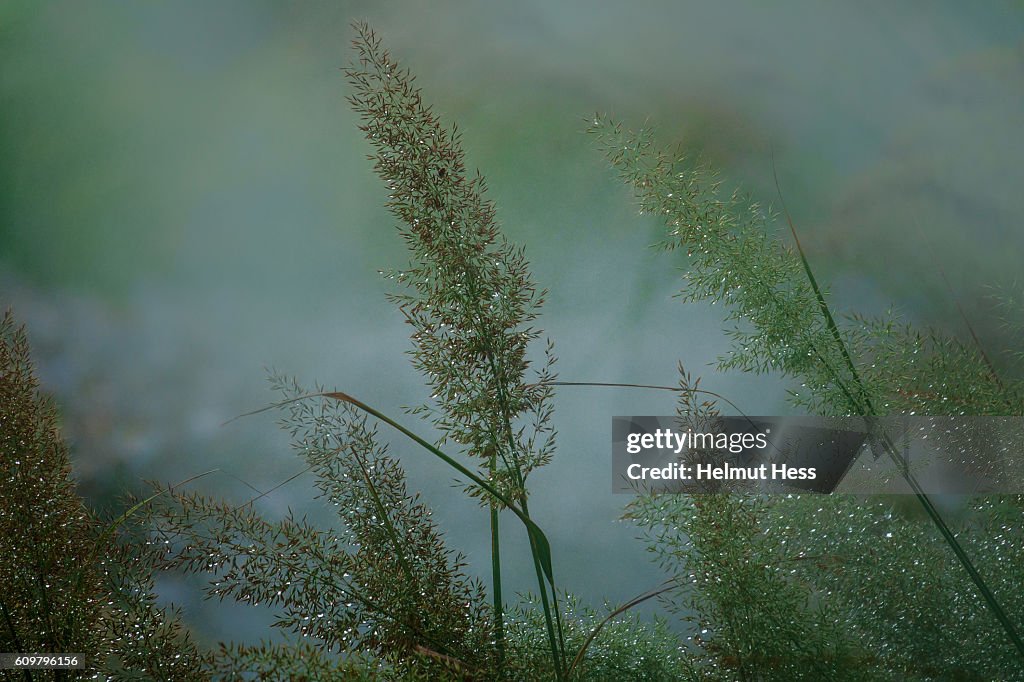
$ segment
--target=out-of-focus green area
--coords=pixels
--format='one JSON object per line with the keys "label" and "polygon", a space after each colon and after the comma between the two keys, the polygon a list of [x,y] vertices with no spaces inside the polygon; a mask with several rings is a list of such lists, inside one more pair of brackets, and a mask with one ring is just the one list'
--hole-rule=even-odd
{"label": "out-of-focus green area", "polygon": [[[469,161],[486,175],[508,236],[526,247],[538,283],[552,291],[540,325],[556,341],[562,379],[673,384],[677,359],[751,414],[786,412],[784,385],[774,379],[715,374],[709,364],[727,348],[719,311],[673,302],[680,259],[647,250],[661,232],[654,220],[639,216],[582,131],[591,112],[608,111],[635,127],[647,121],[722,168],[727,184],[740,184],[765,203],[777,203],[771,159],[810,258],[843,309],[871,313],[894,303],[912,319],[965,335],[954,294],[992,354],[1019,341],[1004,336],[984,299],[987,286],[1019,276],[1024,245],[1024,198],[1020,160],[1024,155],[1024,10],[1012,3],[830,6],[812,2],[647,2],[597,8],[582,2],[469,5],[464,3],[34,2],[0,3],[0,301],[27,323],[44,384],[58,399],[84,491],[101,507],[143,478],[176,481],[217,466],[225,473],[203,479],[203,489],[243,498],[252,493],[238,479],[264,490],[301,469],[267,413],[222,426],[224,420],[273,400],[263,381],[265,365],[343,389],[393,414],[428,397],[404,355],[408,334],[376,271],[406,261],[362,140],[345,102],[350,20],[368,19],[394,53],[417,74],[427,100],[462,130]],[[614,522],[624,500],[609,494],[610,415],[671,413],[667,395],[565,388],[556,405],[561,448],[555,463],[535,477],[533,509],[549,531],[564,585],[592,601],[625,599],[659,581],[629,526]],[[486,574],[486,517],[432,464],[397,440],[394,450],[407,454],[412,487],[421,487],[471,566]],[[237,611],[193,603],[187,587],[169,581],[165,591],[191,608],[201,637],[236,637]],[[260,501],[270,515],[291,507],[330,520],[301,478]],[[518,589],[530,586],[525,537],[504,552]]]}

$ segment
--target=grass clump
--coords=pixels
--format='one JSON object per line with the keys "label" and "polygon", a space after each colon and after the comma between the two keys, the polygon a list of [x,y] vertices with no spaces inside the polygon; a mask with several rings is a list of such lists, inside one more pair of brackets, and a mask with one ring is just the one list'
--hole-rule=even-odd
{"label": "grass clump", "polygon": [[203,679],[201,657],[174,614],[157,607],[148,563],[139,544],[110,541],[121,536],[122,519],[106,524],[89,511],[78,494],[72,477],[67,445],[62,441],[55,405],[40,393],[23,328],[17,327],[9,310],[0,321],[0,548],[0,651],[14,653],[81,654],[84,667],[76,670],[3,670],[4,679],[61,679],[65,675],[168,680]]}
{"label": "grass clump", "polygon": [[[627,513],[645,529],[652,550],[669,571],[685,577],[680,588],[666,597],[669,607],[686,612],[699,629],[702,673],[709,679],[854,679],[858,676],[928,680],[943,675],[966,679],[1018,679],[1024,676],[1024,647],[1020,635],[1022,606],[1013,583],[1021,581],[1024,564],[1007,561],[1020,551],[1024,496],[1008,495],[971,499],[960,519],[948,520],[907,469],[901,471],[919,507],[908,510],[903,498],[862,501],[840,496],[692,498],[681,496],[639,497]],[[998,372],[980,345],[913,329],[892,314],[876,319],[852,315],[838,322],[803,253],[796,230],[782,204],[792,245],[783,242],[775,227],[777,216],[736,192],[724,196],[717,174],[703,164],[657,147],[650,131],[631,132],[609,118],[597,117],[590,128],[613,167],[634,191],[642,213],[656,215],[668,228],[661,248],[686,252],[684,299],[725,304],[734,346],[718,363],[722,369],[781,373],[801,383],[791,394],[794,404],[821,415],[1023,415],[1024,381]],[[715,411],[714,404],[694,402],[690,377],[683,372],[679,413],[683,419],[697,419]],[[887,441],[882,448],[894,458],[894,445]]]}
{"label": "grass clump", "polygon": [[[305,390],[293,380],[274,376],[283,423],[323,498],[338,509],[338,524],[326,530],[290,516],[278,522],[265,519],[249,504],[235,505],[164,485],[139,517],[152,526],[153,567],[210,574],[206,596],[274,607],[286,641],[256,647],[225,645],[207,660],[215,674],[314,675],[313,665],[349,666],[346,673],[387,679],[615,679],[636,664],[629,651],[639,649],[646,661],[631,673],[639,679],[672,679],[681,664],[679,645],[664,627],[574,607],[563,614],[564,593],[556,588],[552,551],[545,534],[529,514],[528,476],[553,456],[554,434],[550,426],[554,357],[551,344],[531,352],[541,333],[532,327],[544,295],[532,284],[524,254],[501,236],[482,176],[468,174],[456,130],[444,128],[413,85],[412,77],[393,61],[367,26],[356,25],[358,62],[346,71],[353,105],[374,151],[374,167],[389,189],[389,205],[412,259],[406,268],[385,273],[405,289],[390,296],[413,329],[412,361],[432,389],[432,402],[411,410],[441,432],[436,444],[425,440],[383,412],[342,391]],[[424,502],[407,490],[404,471],[371,421],[371,417],[406,436],[399,442],[417,445],[458,473],[469,495],[479,498],[491,519],[491,588],[466,575],[462,558],[448,549]],[[537,578],[537,595],[520,602],[509,619],[502,583],[499,511],[511,511],[526,530]],[[313,664],[304,654],[314,641],[321,657]],[[588,657],[578,653],[599,622],[601,631],[587,641]],[[543,358],[541,368],[530,373],[532,356]]]}

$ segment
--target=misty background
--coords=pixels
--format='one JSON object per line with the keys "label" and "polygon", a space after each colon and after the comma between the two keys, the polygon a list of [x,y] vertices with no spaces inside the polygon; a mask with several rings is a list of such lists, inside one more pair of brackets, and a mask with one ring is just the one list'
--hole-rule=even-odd
{"label": "misty background", "polygon": [[[675,384],[678,360],[749,414],[789,414],[784,383],[777,378],[717,373],[714,359],[728,350],[720,309],[679,303],[681,256],[648,249],[663,233],[656,221],[640,215],[583,130],[594,111],[608,112],[633,127],[651,123],[664,143],[680,140],[760,201],[777,205],[771,161],[818,278],[830,283],[839,310],[875,313],[894,305],[913,321],[965,336],[953,299],[959,300],[992,356],[1021,343],[1000,329],[988,289],[1023,274],[1024,10],[1020,3],[880,3],[640,2],[598,10],[583,1],[498,4],[238,1],[155,3],[8,0],[0,5],[0,302],[26,324],[43,386],[57,400],[83,494],[99,509],[114,510],[124,490],[143,491],[143,479],[175,482],[216,467],[193,488],[243,501],[253,494],[239,479],[264,491],[303,468],[271,412],[222,423],[275,400],[266,383],[266,367],[349,392],[426,434],[430,429],[400,411],[428,399],[424,384],[408,364],[409,328],[384,296],[391,288],[376,272],[408,261],[345,96],[351,20],[367,19],[416,80],[445,123],[459,123],[469,164],[484,172],[508,239],[525,247],[538,285],[551,291],[538,326],[555,342],[562,380]],[[532,477],[532,512],[551,538],[559,583],[589,603],[620,602],[661,582],[632,526],[617,520],[628,497],[610,494],[611,415],[671,414],[675,403],[669,393],[566,387],[558,391],[555,420],[560,436],[555,462]],[[470,572],[489,576],[487,514],[463,496],[447,470],[401,439],[390,439],[454,548],[466,554]],[[197,581],[169,575],[159,583],[203,641],[260,636],[265,610],[199,601]],[[275,519],[289,509],[331,524],[306,475],[260,500],[259,509]],[[503,550],[510,593],[533,587],[527,540],[510,519]]]}

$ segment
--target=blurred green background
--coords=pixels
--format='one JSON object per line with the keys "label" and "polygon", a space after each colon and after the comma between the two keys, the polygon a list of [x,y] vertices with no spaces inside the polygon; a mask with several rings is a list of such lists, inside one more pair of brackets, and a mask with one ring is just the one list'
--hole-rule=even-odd
{"label": "blurred green background", "polygon": [[[238,2],[45,2],[9,0],[0,4],[0,302],[27,324],[44,387],[57,398],[83,491],[101,509],[146,478],[174,482],[219,466],[198,488],[242,500],[249,493],[238,478],[264,490],[302,468],[268,413],[223,425],[224,420],[270,402],[265,366],[343,389],[393,414],[428,397],[407,359],[408,332],[376,271],[407,261],[345,97],[350,21],[365,18],[413,73],[440,115],[461,127],[469,161],[486,175],[509,239],[524,245],[538,283],[551,291],[540,325],[556,343],[562,380],[673,383],[678,359],[750,414],[786,414],[785,384],[770,377],[717,374],[711,365],[726,348],[720,310],[673,302],[682,260],[647,249],[662,232],[656,222],[640,216],[583,131],[593,111],[609,112],[634,127],[650,121],[666,142],[681,140],[764,203],[778,203],[772,180],[772,153],[786,199],[820,279],[830,281],[840,309],[872,313],[894,304],[912,320],[964,335],[952,298],[959,299],[991,353],[1021,344],[999,329],[986,298],[987,287],[1023,274],[1024,12],[1019,3],[636,2],[598,8],[591,3]],[[616,414],[668,414],[675,405],[667,394],[565,388],[557,399],[558,458],[534,478],[534,512],[549,531],[562,584],[591,602],[621,601],[660,582],[632,528],[616,520],[626,499],[609,493],[610,417]],[[447,472],[397,440],[393,446],[474,572],[488,575],[486,515],[460,495]],[[268,619],[245,608],[197,601],[194,583],[168,576],[160,590],[181,603],[201,640],[253,636]],[[330,523],[305,477],[260,501],[269,516],[290,508]],[[504,550],[513,590],[531,586],[526,538],[515,537]]]}

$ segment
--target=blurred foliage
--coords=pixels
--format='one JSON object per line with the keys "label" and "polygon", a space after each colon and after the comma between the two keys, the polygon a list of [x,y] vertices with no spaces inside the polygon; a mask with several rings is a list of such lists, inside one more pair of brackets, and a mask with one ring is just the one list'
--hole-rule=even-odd
{"label": "blurred foliage", "polygon": [[[1024,679],[1024,648],[1019,633],[1024,605],[1015,586],[1024,581],[1024,495],[970,498],[966,517],[951,524],[906,469],[902,475],[925,513],[914,516],[893,499],[860,500],[843,495],[780,498],[736,495],[655,495],[638,497],[626,514],[645,529],[652,553],[684,585],[665,600],[700,628],[693,641],[705,654],[697,663],[705,679]],[[634,133],[607,119],[596,118],[591,129],[614,168],[635,193],[642,212],[657,216],[668,229],[662,248],[686,250],[688,259],[683,296],[688,300],[708,300],[725,305],[733,346],[719,364],[755,373],[778,372],[801,382],[790,398],[811,413],[830,415],[1024,415],[1024,381],[997,369],[976,337],[964,342],[931,330],[917,331],[893,313],[877,318],[853,315],[836,323],[827,293],[819,288],[785,205],[792,247],[776,233],[776,217],[738,193],[723,193],[716,172],[676,151],[658,149],[649,130]],[[718,413],[713,403],[695,401],[691,377],[681,373],[679,417],[689,423]]]}
{"label": "blurred foliage", "polygon": [[842,327],[837,326],[825,293],[816,282],[788,211],[786,215],[793,241],[792,246],[783,242],[777,232],[776,214],[736,191],[724,192],[717,172],[701,162],[692,163],[679,150],[659,150],[649,129],[631,133],[613,120],[597,117],[590,130],[621,177],[634,191],[642,212],[659,217],[669,230],[659,246],[667,251],[681,250],[687,254],[683,300],[723,303],[732,348],[720,357],[719,367],[753,373],[779,372],[802,383],[792,394],[793,401],[813,414],[864,415],[899,414],[1024,414],[1024,379],[1001,374],[975,336],[968,343],[932,330],[917,331],[893,311],[878,317],[851,315]]}

